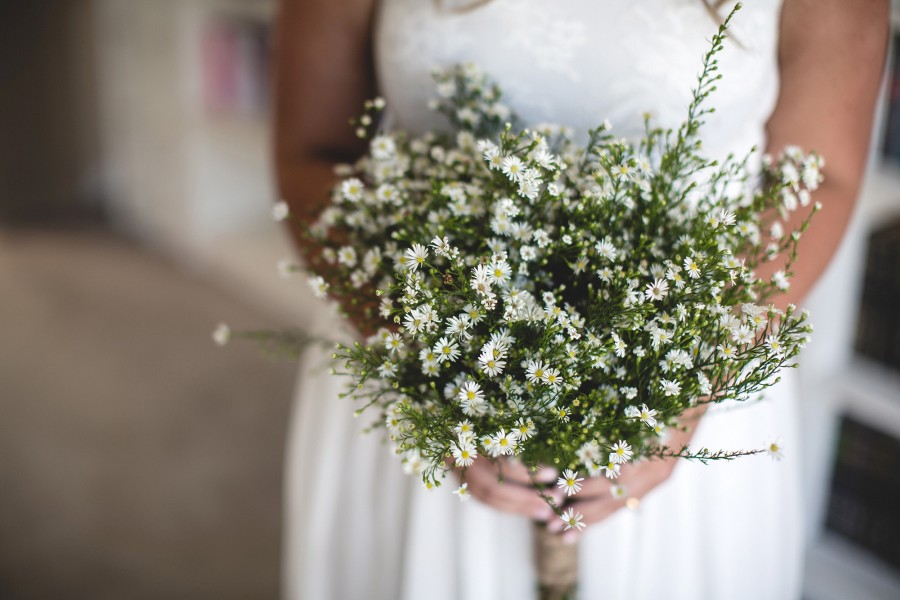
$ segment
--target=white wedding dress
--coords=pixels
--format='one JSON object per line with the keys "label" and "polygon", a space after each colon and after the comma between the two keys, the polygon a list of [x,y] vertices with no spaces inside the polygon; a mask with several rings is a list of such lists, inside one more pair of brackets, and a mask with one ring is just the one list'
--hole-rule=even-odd
{"label": "white wedding dress", "polygon": [[[500,513],[475,501],[461,503],[448,486],[431,493],[405,474],[378,432],[362,436],[363,420],[353,418],[351,401],[337,398],[345,381],[328,375],[329,359],[319,351],[304,356],[288,448],[285,595],[291,600],[521,600],[535,597],[529,523],[525,518]],[[559,122],[584,132],[607,117],[622,137],[642,134],[642,113],[649,111],[657,124],[676,127],[683,119],[702,59],[717,25],[698,0],[495,0],[471,12],[453,12],[430,0],[381,0],[374,35],[378,79],[395,127],[418,132],[437,126],[439,120],[425,107],[434,90],[428,73],[432,65],[476,61],[502,85],[508,103],[528,122]],[[778,436],[788,453],[781,463],[760,455],[722,464],[679,463],[671,478],[645,498],[636,512],[624,510],[584,533],[580,552],[580,598],[606,600],[771,600],[799,598],[802,542],[794,380],[790,373],[760,402],[718,407],[704,418],[693,441],[699,447],[730,449],[757,448]],[[713,157],[765,145],[764,126],[778,95],[776,50],[781,0],[749,0],[734,20],[733,37],[720,57],[723,79],[711,100],[717,110],[703,130],[704,148]],[[340,328],[320,305],[323,332]]]}

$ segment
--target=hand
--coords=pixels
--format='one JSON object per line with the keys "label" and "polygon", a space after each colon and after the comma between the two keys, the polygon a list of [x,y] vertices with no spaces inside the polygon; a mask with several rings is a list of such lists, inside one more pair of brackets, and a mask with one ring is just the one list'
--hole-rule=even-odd
{"label": "hand", "polygon": [[544,467],[531,474],[527,467],[518,460],[501,457],[493,460],[480,456],[465,470],[464,479],[467,483],[469,492],[480,501],[500,511],[522,515],[538,521],[552,521],[555,516],[554,511],[540,495],[533,482],[550,485],[543,493],[553,498],[558,507],[562,502],[564,494],[554,486],[559,473],[551,467]]}
{"label": "hand", "polygon": [[[562,508],[572,508],[583,515],[583,523],[588,527],[604,520],[625,506],[637,504],[644,496],[667,480],[671,475],[679,459],[668,458],[664,459],[653,459],[622,465],[620,476],[615,481],[604,477],[585,478],[581,491],[567,499]],[[681,418],[681,423],[685,428],[673,428],[665,444],[674,451],[678,451],[692,439],[698,420],[705,411],[705,404],[684,413]],[[555,532],[562,532],[565,525],[560,519],[552,519],[548,524],[548,530]],[[573,528],[563,533],[563,540],[574,542],[581,533]],[[620,497],[614,496],[612,492],[615,485],[621,486],[625,491]]]}
{"label": "hand", "polygon": [[[623,465],[619,478],[613,480],[603,477],[586,478],[580,492],[566,501],[562,508],[572,508],[583,515],[583,523],[588,527],[604,520],[630,503],[635,503],[671,476],[678,459],[654,459]],[[548,524],[548,530],[562,533],[564,526],[563,520],[553,519]],[[573,528],[563,533],[563,540],[574,542],[581,533]],[[613,485],[620,485],[626,492],[620,497],[615,497],[612,492]]]}

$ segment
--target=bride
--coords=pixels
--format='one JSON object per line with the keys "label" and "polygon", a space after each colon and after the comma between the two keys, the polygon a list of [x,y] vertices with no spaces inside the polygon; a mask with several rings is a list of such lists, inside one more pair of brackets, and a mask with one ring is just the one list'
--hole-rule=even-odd
{"label": "bride", "polygon": [[[433,89],[428,72],[433,65],[473,61],[492,75],[526,123],[557,122],[582,132],[608,118],[620,137],[640,136],[647,110],[657,124],[668,128],[681,122],[707,41],[732,3],[689,0],[282,0],[277,36],[277,172],[281,193],[301,222],[309,222],[326,205],[335,163],[351,161],[364,150],[346,121],[369,99],[380,94],[388,100],[391,126],[418,133],[441,125],[425,107]],[[351,402],[337,397],[344,383],[329,376],[326,355],[310,350],[303,359],[288,453],[285,594],[290,600],[365,599],[518,599],[534,597],[529,521],[547,519],[546,507],[521,474],[509,473],[501,484],[490,461],[479,459],[466,476],[476,501],[463,504],[446,491],[428,492],[406,475],[377,434],[360,435],[365,423],[353,419]],[[755,456],[720,466],[656,460],[627,466],[620,476],[630,498],[613,498],[605,481],[589,480],[579,508],[590,525],[580,540],[580,597],[604,599],[774,599],[799,597],[802,541],[797,465],[798,427],[793,379],[787,376],[762,402],[709,411],[681,440],[712,448],[756,447],[777,435],[789,452],[781,463]],[[701,131],[705,152],[715,158],[757,146],[775,153],[790,143],[819,152],[826,160],[826,181],[814,198],[825,206],[806,235],[791,290],[778,301],[799,303],[826,266],[851,215],[865,165],[873,110],[887,38],[888,0],[749,0],[734,20],[731,38],[720,57],[722,80],[711,101],[717,110]],[[322,331],[335,332],[343,325],[317,305]],[[316,251],[296,236],[302,253]]]}

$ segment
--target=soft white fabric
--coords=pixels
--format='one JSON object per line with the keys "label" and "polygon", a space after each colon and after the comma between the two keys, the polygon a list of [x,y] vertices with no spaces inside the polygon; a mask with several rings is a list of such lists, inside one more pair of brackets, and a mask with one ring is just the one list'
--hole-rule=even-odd
{"label": "soft white fabric", "polygon": [[[426,493],[418,480],[405,476],[379,433],[360,435],[366,421],[353,418],[351,401],[337,398],[345,382],[329,375],[325,353],[310,350],[303,359],[288,449],[285,593],[290,600],[370,599],[375,600],[520,600],[534,597],[529,525],[525,519],[499,513],[475,501],[461,504],[448,488]],[[498,0],[465,14],[441,11],[433,0],[382,0],[375,33],[376,63],[380,84],[398,128],[420,132],[439,124],[424,106],[433,89],[428,72],[433,65],[471,60],[483,66],[504,88],[508,102],[529,122],[559,122],[583,131],[609,117],[620,136],[640,135],[647,110],[661,126],[681,123],[707,42],[717,27],[698,0]],[[798,598],[802,543],[797,464],[799,449],[793,376],[789,373],[763,402],[718,407],[704,418],[694,439],[698,447],[733,449],[759,447],[777,435],[787,450],[786,460],[776,463],[761,455],[723,464],[680,463],[671,478],[646,498],[636,512],[623,511],[587,531],[581,543],[581,599],[622,600],[774,600]],[[764,145],[764,125],[777,97],[776,45],[780,0],[749,0],[735,22],[734,33],[740,45],[729,43],[720,60],[724,78],[712,100],[717,109],[703,132],[705,147],[714,157]],[[320,306],[324,331],[338,326]]]}

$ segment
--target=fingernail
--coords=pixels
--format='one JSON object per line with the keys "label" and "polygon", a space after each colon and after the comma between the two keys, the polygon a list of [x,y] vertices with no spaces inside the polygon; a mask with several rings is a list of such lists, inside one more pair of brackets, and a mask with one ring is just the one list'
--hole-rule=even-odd
{"label": "fingernail", "polygon": [[562,543],[570,545],[576,543],[578,540],[580,533],[573,531],[569,531],[562,535]]}
{"label": "fingernail", "polygon": [[547,483],[554,482],[558,478],[558,474],[557,470],[551,467],[543,467],[538,470],[535,476],[536,480],[537,480],[543,483]]}
{"label": "fingernail", "polygon": [[535,520],[544,522],[548,521],[553,517],[554,513],[550,507],[545,505],[540,508],[534,513],[533,517]]}

